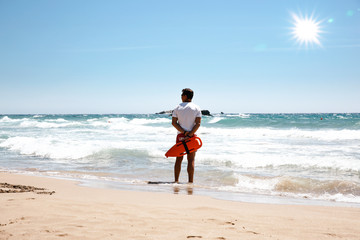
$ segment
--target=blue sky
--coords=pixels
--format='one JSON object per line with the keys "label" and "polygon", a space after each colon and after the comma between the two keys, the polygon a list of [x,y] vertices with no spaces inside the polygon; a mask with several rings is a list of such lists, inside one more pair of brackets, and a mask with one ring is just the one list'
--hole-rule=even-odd
{"label": "blue sky", "polygon": [[[190,87],[195,91],[194,101],[202,108],[215,112],[249,113],[256,112],[360,112],[360,0],[296,1],[284,0],[212,1],[131,0],[126,1],[56,0],[52,1],[0,0],[0,114],[33,113],[152,113],[174,108],[180,101],[181,88]],[[319,40],[321,44],[300,45],[291,33],[294,26],[292,14],[312,17],[320,26]]]}

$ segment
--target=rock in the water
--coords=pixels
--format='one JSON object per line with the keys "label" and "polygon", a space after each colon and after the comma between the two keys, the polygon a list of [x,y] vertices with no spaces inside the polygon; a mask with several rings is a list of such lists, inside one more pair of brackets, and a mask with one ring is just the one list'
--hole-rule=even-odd
{"label": "rock in the water", "polygon": [[213,116],[211,115],[209,110],[203,110],[201,111],[202,115],[207,116]]}
{"label": "rock in the water", "polygon": [[154,113],[157,114],[171,114],[172,112],[172,110],[168,110],[166,111],[162,111],[158,113]]}

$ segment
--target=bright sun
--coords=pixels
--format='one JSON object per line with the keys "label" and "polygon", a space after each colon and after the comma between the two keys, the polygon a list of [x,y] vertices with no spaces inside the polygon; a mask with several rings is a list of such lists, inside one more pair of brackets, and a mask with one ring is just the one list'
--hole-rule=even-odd
{"label": "bright sun", "polygon": [[293,13],[292,14],[293,22],[294,26],[291,28],[293,37],[300,46],[305,45],[306,49],[307,48],[309,44],[316,44],[320,46],[321,46],[321,44],[319,38],[319,34],[322,33],[320,25],[321,21],[316,21],[313,16],[308,17],[308,16],[303,17],[300,13],[300,16]]}

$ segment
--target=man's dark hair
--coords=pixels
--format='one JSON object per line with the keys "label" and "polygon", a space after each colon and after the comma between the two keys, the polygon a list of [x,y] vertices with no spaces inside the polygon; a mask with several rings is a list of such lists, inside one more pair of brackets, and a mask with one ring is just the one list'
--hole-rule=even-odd
{"label": "man's dark hair", "polygon": [[192,100],[194,94],[193,90],[190,89],[190,88],[186,88],[182,90],[182,95],[186,95],[189,100]]}

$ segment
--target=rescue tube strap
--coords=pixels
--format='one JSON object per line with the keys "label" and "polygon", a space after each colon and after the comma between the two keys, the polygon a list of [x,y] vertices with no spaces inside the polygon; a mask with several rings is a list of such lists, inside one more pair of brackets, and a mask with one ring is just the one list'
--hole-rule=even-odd
{"label": "rescue tube strap", "polygon": [[185,142],[186,141],[182,141],[182,143],[184,146],[186,153],[189,154],[190,153],[188,148]]}

